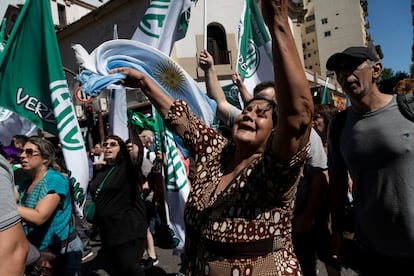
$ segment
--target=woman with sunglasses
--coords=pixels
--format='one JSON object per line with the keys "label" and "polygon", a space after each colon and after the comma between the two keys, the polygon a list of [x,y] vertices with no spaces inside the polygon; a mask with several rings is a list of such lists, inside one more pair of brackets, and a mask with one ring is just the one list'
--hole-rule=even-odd
{"label": "woman with sunglasses", "polygon": [[[140,262],[144,252],[148,225],[147,225],[145,205],[138,188],[141,185],[142,177],[140,172],[142,163],[143,153],[143,146],[137,137],[133,141],[132,149],[128,150],[125,142],[119,136],[109,135],[103,144],[104,150],[104,157],[106,164],[100,172],[93,179],[91,185],[91,193],[95,198],[95,214],[94,223],[99,229],[103,248],[112,263],[115,275],[145,275],[140,265]],[[100,191],[97,193],[98,187]]]}
{"label": "woman with sunglasses", "polygon": [[48,257],[48,262],[42,259],[38,265],[48,268],[52,267],[53,271],[53,275],[80,275],[81,267],[81,259],[83,247],[82,243],[75,231],[72,219],[72,198],[70,193],[68,179],[60,172],[60,168],[55,161],[55,148],[51,142],[45,139],[37,137],[30,137],[19,152],[22,168],[31,176],[21,181],[17,186],[20,195],[18,209],[24,222],[24,229],[29,241]]}

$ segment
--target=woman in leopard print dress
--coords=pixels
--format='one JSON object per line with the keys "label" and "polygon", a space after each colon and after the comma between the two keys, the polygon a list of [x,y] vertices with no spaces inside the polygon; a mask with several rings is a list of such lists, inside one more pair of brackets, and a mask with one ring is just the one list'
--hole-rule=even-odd
{"label": "woman in leopard print dress", "polygon": [[186,249],[182,272],[189,275],[301,275],[301,271],[292,247],[291,236],[291,223],[295,192],[309,147],[309,136],[312,120],[313,104],[305,74],[296,49],[294,40],[289,27],[287,14],[288,6],[287,0],[262,0],[262,11],[272,37],[275,78],[278,106],[278,117],[274,102],[261,98],[256,98],[247,103],[242,113],[238,116],[232,129],[232,139],[229,140],[204,124],[190,111],[186,103],[180,100],[175,101],[163,93],[149,77],[131,68],[115,68],[110,73],[120,72],[126,75],[123,84],[129,87],[140,87],[164,119],[170,129],[180,136],[190,151],[194,161],[195,168],[190,176],[192,187],[185,209],[186,233]]}

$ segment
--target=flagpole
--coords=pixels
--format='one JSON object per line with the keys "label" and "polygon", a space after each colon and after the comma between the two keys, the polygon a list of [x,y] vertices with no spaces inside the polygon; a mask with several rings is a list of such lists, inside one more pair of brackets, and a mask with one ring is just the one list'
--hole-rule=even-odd
{"label": "flagpole", "polygon": [[[246,9],[247,9],[247,5],[246,1],[250,1],[249,0],[245,0],[244,5],[244,6],[242,14],[243,22],[241,21],[239,25],[238,36],[238,43],[236,59],[236,63],[235,67],[237,72],[240,70],[238,70],[239,64],[239,60],[241,40],[242,40],[244,28],[243,24],[244,24]],[[243,27],[243,31],[242,29]]]}
{"label": "flagpole", "polygon": [[204,9],[203,24],[203,49],[207,49],[207,0],[204,0]]}
{"label": "flagpole", "polygon": [[328,90],[329,77],[327,77],[324,88],[323,95],[321,102],[322,104],[326,104],[330,102],[327,101],[329,101],[328,96],[329,88]]}

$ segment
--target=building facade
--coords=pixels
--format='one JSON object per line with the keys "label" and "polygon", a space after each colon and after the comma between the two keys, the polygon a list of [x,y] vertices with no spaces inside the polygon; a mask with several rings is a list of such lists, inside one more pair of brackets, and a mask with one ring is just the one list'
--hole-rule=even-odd
{"label": "building facade", "polygon": [[342,51],[347,47],[357,45],[368,46],[370,39],[367,32],[368,26],[365,19],[368,14],[368,5],[367,0],[304,0],[304,4],[307,11],[302,29],[302,38],[303,42],[302,46],[304,55],[305,68],[310,70],[324,77],[329,76],[331,72],[328,72],[325,67],[327,59],[334,53]]}

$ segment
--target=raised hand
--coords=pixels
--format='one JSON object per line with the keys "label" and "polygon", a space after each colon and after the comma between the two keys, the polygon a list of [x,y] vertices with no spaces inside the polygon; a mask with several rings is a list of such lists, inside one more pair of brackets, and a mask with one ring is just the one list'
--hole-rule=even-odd
{"label": "raised hand", "polygon": [[287,20],[288,16],[288,0],[263,0],[262,3],[262,15],[264,20],[266,24],[269,28],[273,28],[274,24],[279,20]]}
{"label": "raised hand", "polygon": [[201,51],[199,57],[199,65],[202,70],[205,71],[212,69],[214,66],[214,62],[213,58],[208,51],[204,49],[204,50]]}

